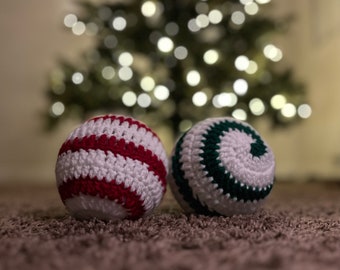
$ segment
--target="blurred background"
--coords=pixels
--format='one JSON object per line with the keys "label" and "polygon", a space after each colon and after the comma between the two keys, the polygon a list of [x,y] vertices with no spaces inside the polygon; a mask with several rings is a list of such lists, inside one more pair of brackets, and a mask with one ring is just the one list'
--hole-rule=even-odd
{"label": "blurred background", "polygon": [[276,156],[278,181],[336,181],[340,179],[339,71],[340,67],[340,0],[204,1],[173,1],[127,1],[124,6],[106,5],[96,0],[84,8],[72,1],[60,0],[34,0],[25,2],[14,0],[3,2],[0,11],[0,79],[1,83],[0,116],[1,130],[0,145],[0,181],[54,183],[54,166],[59,148],[69,133],[87,117],[105,112],[130,114],[148,123],[158,133],[169,153],[177,136],[196,122],[210,116],[230,115],[252,123],[272,148]]}

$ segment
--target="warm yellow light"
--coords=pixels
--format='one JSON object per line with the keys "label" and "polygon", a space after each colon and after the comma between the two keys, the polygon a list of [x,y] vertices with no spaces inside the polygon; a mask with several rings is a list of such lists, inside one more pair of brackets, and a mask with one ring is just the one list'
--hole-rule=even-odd
{"label": "warm yellow light", "polygon": [[232,112],[232,116],[236,119],[243,121],[245,121],[247,118],[247,113],[242,109],[237,109]]}
{"label": "warm yellow light", "polygon": [[169,95],[170,95],[170,91],[169,90],[166,86],[162,85],[157,85],[154,90],[154,96],[159,100],[163,101],[167,99],[168,99]]}
{"label": "warm yellow light", "polygon": [[133,72],[131,68],[129,67],[123,67],[119,69],[118,74],[119,78],[123,81],[127,81],[131,79],[133,76]]}
{"label": "warm yellow light", "polygon": [[238,79],[234,82],[233,87],[234,92],[237,94],[237,95],[242,96],[246,94],[248,90],[248,84],[246,80],[242,79]]}
{"label": "warm yellow light", "polygon": [[257,116],[262,115],[265,111],[265,106],[262,100],[258,98],[253,98],[249,103],[249,107],[252,113]]}
{"label": "warm yellow light", "polygon": [[221,11],[216,9],[214,9],[209,12],[208,16],[210,23],[215,24],[217,24],[221,22],[223,18],[223,15]]}
{"label": "warm yellow light", "polygon": [[122,101],[125,106],[130,107],[134,106],[136,104],[137,98],[136,94],[135,93],[131,91],[128,91],[124,93],[122,97]]}
{"label": "warm yellow light", "polygon": [[254,15],[258,13],[259,9],[258,5],[257,4],[253,2],[251,2],[247,3],[244,7],[245,11],[248,15]]}
{"label": "warm yellow light", "polygon": [[201,77],[199,72],[195,70],[192,70],[188,72],[186,78],[187,83],[191,86],[196,86],[200,83]]}
{"label": "warm yellow light", "polygon": [[206,94],[202,91],[199,91],[197,92],[193,95],[192,100],[193,104],[198,107],[204,106],[207,102],[208,98]]}
{"label": "warm yellow light", "polygon": [[155,86],[155,82],[153,78],[149,76],[146,76],[142,78],[140,82],[140,85],[143,90],[149,92],[147,91],[151,91],[153,90]]}
{"label": "warm yellow light", "polygon": [[151,1],[147,1],[142,4],[141,9],[142,14],[146,17],[151,17],[155,15],[157,10],[157,6],[156,6],[155,2]]}
{"label": "warm yellow light", "polygon": [[157,43],[157,46],[160,51],[167,53],[171,51],[172,51],[173,47],[174,47],[174,43],[173,42],[170,38],[166,37],[163,37],[159,39]]}
{"label": "warm yellow light", "polygon": [[235,59],[235,60],[234,64],[237,70],[238,69],[240,71],[245,71],[249,66],[249,61],[248,57],[247,57],[243,55],[239,56]]}
{"label": "warm yellow light", "polygon": [[244,71],[249,74],[253,74],[257,72],[258,68],[258,66],[256,62],[251,60],[250,59],[249,64],[246,70]]}
{"label": "warm yellow light", "polygon": [[196,19],[196,23],[198,27],[203,28],[207,27],[209,24],[209,20],[208,16],[204,14],[201,14],[197,16]]}
{"label": "warm yellow light", "polygon": [[294,117],[296,114],[296,108],[294,104],[290,103],[286,103],[282,108],[281,110],[281,114],[285,117],[290,118]]}
{"label": "warm yellow light", "polygon": [[204,62],[210,65],[214,64],[218,61],[219,57],[219,53],[215,50],[211,49],[211,50],[206,51],[203,56]]}
{"label": "warm yellow light", "polygon": [[132,65],[134,59],[133,58],[132,54],[128,52],[124,52],[120,54],[118,60],[119,64],[123,66],[128,66]]}
{"label": "warm yellow light", "polygon": [[271,2],[271,0],[256,0],[257,3],[262,4],[267,4]]}
{"label": "warm yellow light", "polygon": [[282,107],[286,104],[287,100],[286,97],[280,94],[276,94],[278,95],[275,95],[271,98],[270,103],[273,108],[278,110],[284,108]]}

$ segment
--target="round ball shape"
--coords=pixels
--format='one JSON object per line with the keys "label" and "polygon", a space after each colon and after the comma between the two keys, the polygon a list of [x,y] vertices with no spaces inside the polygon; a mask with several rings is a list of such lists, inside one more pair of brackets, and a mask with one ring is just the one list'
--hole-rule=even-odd
{"label": "round ball shape", "polygon": [[74,217],[82,219],[95,218],[106,220],[118,220],[126,218],[135,219],[150,214],[154,208],[159,205],[166,189],[167,161],[166,153],[160,140],[152,130],[141,122],[129,117],[114,115],[105,115],[90,119],[74,130],[68,137],[59,150],[55,171],[58,190],[61,198],[67,209]]}
{"label": "round ball shape", "polygon": [[274,182],[275,161],[273,153],[257,132],[249,124],[227,117],[221,118],[209,118],[196,124],[178,140],[172,153],[170,169],[168,180],[174,196],[185,211],[208,215],[221,215],[228,216],[252,213],[257,210],[271,190]]}

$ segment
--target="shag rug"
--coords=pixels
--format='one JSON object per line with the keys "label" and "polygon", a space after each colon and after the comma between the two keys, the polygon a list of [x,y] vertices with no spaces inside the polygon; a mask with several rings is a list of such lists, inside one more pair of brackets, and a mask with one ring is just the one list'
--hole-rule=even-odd
{"label": "shag rug", "polygon": [[55,186],[0,184],[0,269],[13,270],[36,269],[40,270],[57,269],[82,269],[86,270],[115,269],[199,269],[206,270],[231,269],[235,270],[242,269],[340,269],[340,185],[335,183],[322,184],[314,183],[295,184],[277,182],[263,209],[252,215],[227,217],[211,217],[183,214],[169,192],[161,205],[153,215],[135,221],[127,220],[116,222],[103,222],[98,220],[78,221],[69,216],[61,202]]}

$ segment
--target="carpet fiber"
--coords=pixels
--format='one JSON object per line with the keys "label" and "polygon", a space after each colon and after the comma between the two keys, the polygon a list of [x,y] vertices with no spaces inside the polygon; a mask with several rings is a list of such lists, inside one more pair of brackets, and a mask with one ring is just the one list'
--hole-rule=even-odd
{"label": "carpet fiber", "polygon": [[98,220],[80,221],[71,218],[64,209],[54,186],[34,186],[0,185],[0,269],[39,269],[43,270],[54,269],[181,269],[204,269],[208,270],[229,269],[340,269],[340,186],[332,183],[322,185],[314,183],[298,184],[277,183],[269,197],[263,209],[252,215],[228,217],[208,217],[183,214],[168,192],[162,204],[152,216],[134,221],[128,220],[117,222],[103,222]]}

